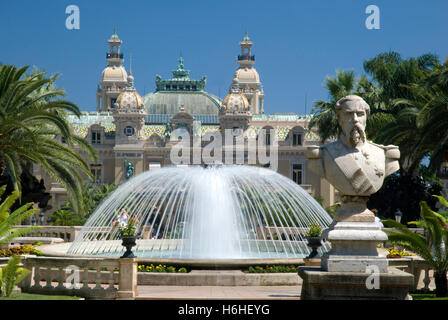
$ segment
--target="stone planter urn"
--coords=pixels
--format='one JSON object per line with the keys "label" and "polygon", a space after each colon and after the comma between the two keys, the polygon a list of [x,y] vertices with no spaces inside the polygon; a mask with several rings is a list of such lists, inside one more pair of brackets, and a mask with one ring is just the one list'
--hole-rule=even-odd
{"label": "stone planter urn", "polygon": [[322,245],[321,242],[321,237],[306,237],[307,241],[308,241],[307,246],[311,248],[312,250],[312,252],[305,258],[310,259],[315,258],[318,256],[318,252],[317,249]]}
{"label": "stone planter urn", "polygon": [[136,245],[136,242],[137,236],[123,236],[122,239],[122,246],[124,246],[126,248],[126,252],[119,258],[135,258],[135,256],[132,251],[132,247]]}

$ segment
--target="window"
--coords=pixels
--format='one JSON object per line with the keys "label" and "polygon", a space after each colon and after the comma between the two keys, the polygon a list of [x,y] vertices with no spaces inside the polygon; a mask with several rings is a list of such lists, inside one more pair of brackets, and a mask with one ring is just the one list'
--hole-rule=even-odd
{"label": "window", "polygon": [[270,128],[266,128],[268,129],[262,129],[264,130],[265,138],[265,145],[267,146],[271,144],[271,133]]}
{"label": "window", "polygon": [[114,98],[112,98],[111,101],[111,107],[115,107],[114,106],[116,102],[116,99]]}
{"label": "window", "polygon": [[302,145],[302,135],[297,133],[293,133],[293,146],[298,146]]}
{"label": "window", "polygon": [[92,144],[101,144],[101,133],[98,131],[92,131]]}
{"label": "window", "polygon": [[264,142],[266,146],[270,146],[271,144],[271,130],[275,130],[271,127],[267,127],[260,130],[260,138],[264,139]]}
{"label": "window", "polygon": [[127,136],[133,136],[135,132],[135,129],[134,128],[130,126],[126,126],[124,129],[124,134]]}
{"label": "window", "polygon": [[94,177],[94,182],[97,183],[101,183],[102,178],[101,177],[102,173],[101,169],[101,165],[92,165],[91,168],[91,172]]}
{"label": "window", "polygon": [[293,178],[292,176],[293,181],[300,185],[301,183],[302,185],[302,164],[294,164],[293,167]]}

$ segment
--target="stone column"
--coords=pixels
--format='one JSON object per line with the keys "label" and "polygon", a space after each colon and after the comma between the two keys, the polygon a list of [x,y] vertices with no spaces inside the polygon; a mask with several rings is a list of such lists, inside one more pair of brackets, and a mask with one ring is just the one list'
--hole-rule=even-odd
{"label": "stone column", "polygon": [[117,294],[117,300],[132,300],[136,298],[137,292],[137,258],[119,258],[119,286]]}

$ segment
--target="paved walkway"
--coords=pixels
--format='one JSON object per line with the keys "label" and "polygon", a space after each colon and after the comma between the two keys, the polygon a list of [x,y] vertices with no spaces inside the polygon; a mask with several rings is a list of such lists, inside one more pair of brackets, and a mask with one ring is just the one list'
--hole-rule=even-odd
{"label": "paved walkway", "polygon": [[299,300],[300,296],[301,286],[138,286],[138,295],[137,300]]}

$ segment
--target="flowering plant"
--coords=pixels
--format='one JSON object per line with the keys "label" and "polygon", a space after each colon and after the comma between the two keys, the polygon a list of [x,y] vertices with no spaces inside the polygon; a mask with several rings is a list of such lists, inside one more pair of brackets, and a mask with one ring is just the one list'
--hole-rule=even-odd
{"label": "flowering plant", "polygon": [[134,218],[130,218],[127,223],[128,224],[122,225],[121,224],[118,228],[121,235],[122,236],[135,236],[136,229],[138,225],[138,220]]}
{"label": "flowering plant", "polygon": [[268,265],[264,268],[263,266],[250,266],[247,271],[247,272],[252,273],[284,273],[297,272],[297,270],[296,266],[292,265]]}
{"label": "flowering plant", "polygon": [[23,246],[19,246],[11,248],[5,249],[0,250],[0,257],[9,257],[15,255],[35,255],[39,256],[43,254],[38,250],[34,248],[34,246],[29,245],[25,245]]}
{"label": "flowering plant", "polygon": [[389,258],[400,258],[406,256],[410,256],[414,255],[410,253],[405,251],[406,250],[400,250],[396,248],[389,248],[387,249],[388,253],[386,257]]}
{"label": "flowering plant", "polygon": [[177,269],[173,266],[168,266],[160,264],[156,266],[153,264],[149,265],[139,265],[138,268],[138,272],[156,272],[181,273],[186,273],[187,269],[184,267]]}
{"label": "flowering plant", "polygon": [[322,229],[317,223],[313,222],[314,223],[311,223],[309,230],[306,234],[307,237],[319,237],[321,234]]}

